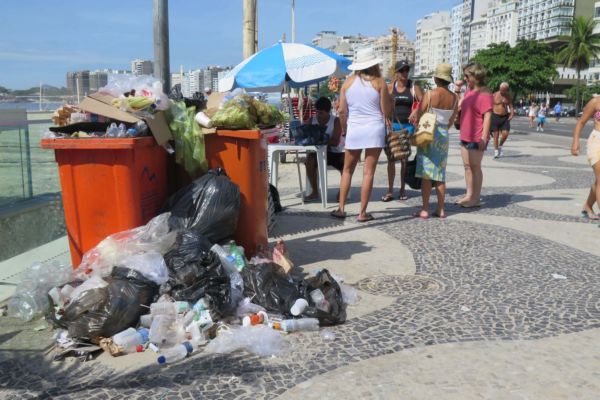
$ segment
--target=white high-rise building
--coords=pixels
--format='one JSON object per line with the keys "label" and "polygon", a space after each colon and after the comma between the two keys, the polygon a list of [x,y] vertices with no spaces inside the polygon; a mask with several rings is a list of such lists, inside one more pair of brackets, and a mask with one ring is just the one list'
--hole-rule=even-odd
{"label": "white high-rise building", "polygon": [[447,11],[441,11],[427,15],[423,18],[417,21],[416,30],[416,40],[415,63],[414,74],[418,76],[430,75],[439,63],[448,63],[450,60],[450,47],[451,25],[450,13]]}
{"label": "white high-rise building", "polygon": [[486,33],[487,27],[487,20],[484,14],[482,17],[472,20],[469,26],[470,32],[470,39],[469,58],[473,58],[479,50],[487,48],[489,42],[488,42]]}
{"label": "white high-rise building", "polygon": [[336,31],[322,31],[317,33],[315,37],[312,41],[313,45],[330,50],[336,47],[339,42],[339,38]]}
{"label": "white high-rise building", "polygon": [[[386,79],[393,79],[393,71],[391,74],[389,69],[393,69],[392,61],[393,39],[393,35],[391,34],[371,38],[364,43],[367,45],[372,45],[377,56],[383,59],[381,66],[382,68],[382,76]],[[414,62],[414,43],[407,39],[406,35],[397,28],[397,42],[396,61],[405,60],[412,65]]]}
{"label": "white high-rise building", "polygon": [[570,35],[569,25],[572,20],[575,13],[575,0],[521,0],[517,7],[518,11],[518,39],[522,38],[526,39],[543,40],[562,35]]}
{"label": "white high-rise building", "polygon": [[462,21],[463,17],[463,10],[464,4],[461,3],[451,9],[451,23],[450,46],[450,63],[453,69],[454,78],[458,80],[459,75],[462,71],[462,56],[463,34],[463,25]]}
{"label": "white high-rise building", "polygon": [[517,41],[518,21],[517,0],[496,0],[491,2],[487,14],[487,25],[486,32],[488,45],[490,43],[508,42],[511,46],[515,46]]}
{"label": "white high-rise building", "polygon": [[138,75],[152,75],[153,73],[153,62],[149,60],[145,60],[137,59],[131,62],[131,70],[133,74]]}

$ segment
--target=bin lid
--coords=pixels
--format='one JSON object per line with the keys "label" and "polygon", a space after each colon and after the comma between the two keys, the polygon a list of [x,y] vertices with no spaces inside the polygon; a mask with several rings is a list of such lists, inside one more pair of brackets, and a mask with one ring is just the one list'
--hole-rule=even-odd
{"label": "bin lid", "polygon": [[66,138],[42,139],[39,146],[44,149],[54,149],[89,150],[93,149],[100,150],[107,149],[111,150],[118,149],[132,149],[138,147],[145,147],[157,145],[154,137],[148,136],[149,137],[133,138]]}
{"label": "bin lid", "polygon": [[233,130],[217,129],[214,135],[222,137],[227,137],[245,139],[252,139],[256,140],[261,139],[263,135],[260,130]]}

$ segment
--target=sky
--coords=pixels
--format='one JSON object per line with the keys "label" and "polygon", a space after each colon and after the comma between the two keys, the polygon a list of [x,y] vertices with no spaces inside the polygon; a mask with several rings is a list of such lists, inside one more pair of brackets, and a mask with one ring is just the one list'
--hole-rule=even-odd
{"label": "sky", "polygon": [[[152,0],[0,0],[0,85],[12,89],[24,89],[43,84],[66,87],[66,72],[71,71],[109,68],[129,70],[131,61],[138,58],[153,60],[153,29]],[[169,0],[170,72],[201,68],[211,65],[234,65],[242,61],[242,0]],[[432,12],[450,9],[462,0],[295,0],[296,42],[310,43],[315,34],[323,30],[336,31],[340,34],[361,34],[371,36],[387,34],[390,26],[398,26],[414,41],[417,20]],[[287,41],[291,41],[291,0],[257,0],[258,8],[259,50],[275,43],[285,34]]]}

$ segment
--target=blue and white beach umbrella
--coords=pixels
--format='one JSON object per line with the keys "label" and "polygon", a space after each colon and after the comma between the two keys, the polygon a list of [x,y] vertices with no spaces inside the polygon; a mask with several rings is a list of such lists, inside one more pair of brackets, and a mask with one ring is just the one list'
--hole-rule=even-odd
{"label": "blue and white beach umbrella", "polygon": [[284,43],[280,42],[256,53],[239,64],[219,81],[219,92],[226,92],[239,87],[259,91],[268,91],[281,90],[287,82],[288,87],[301,87],[317,83],[332,75],[340,76],[350,72],[347,67],[351,64],[350,60],[331,51],[316,46],[294,43]]}

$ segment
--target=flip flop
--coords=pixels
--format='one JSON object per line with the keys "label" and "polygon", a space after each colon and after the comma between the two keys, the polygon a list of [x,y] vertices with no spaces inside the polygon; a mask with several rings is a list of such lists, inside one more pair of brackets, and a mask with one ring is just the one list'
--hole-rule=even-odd
{"label": "flip flop", "polygon": [[435,212],[431,214],[433,215],[432,216],[437,218],[444,219],[446,218],[446,214],[442,215],[438,214],[440,213]]}
{"label": "flip flop", "polygon": [[421,216],[421,211],[416,211],[418,212],[414,212],[412,215],[413,218],[419,218],[425,220],[429,218],[428,214],[427,216]]}
{"label": "flip flop", "polygon": [[381,197],[381,201],[384,202],[389,202],[393,200],[393,195],[388,193],[388,194],[385,195]]}
{"label": "flip flop", "polygon": [[358,218],[357,219],[356,221],[360,223],[364,223],[375,219],[374,218],[372,215],[373,214],[366,214],[366,218],[362,219]]}
{"label": "flip flop", "polygon": [[408,196],[404,194],[405,195],[400,195],[398,199],[399,200],[401,201],[408,200],[409,197]]}
{"label": "flip flop", "polygon": [[345,212],[341,212],[339,209],[331,212],[330,215],[335,218],[341,219],[345,219],[346,218],[346,214]]}
{"label": "flip flop", "polygon": [[597,221],[595,220],[600,220],[600,216],[597,215],[592,213],[592,214],[584,210],[582,210],[581,215],[584,218],[588,218],[586,219]]}

